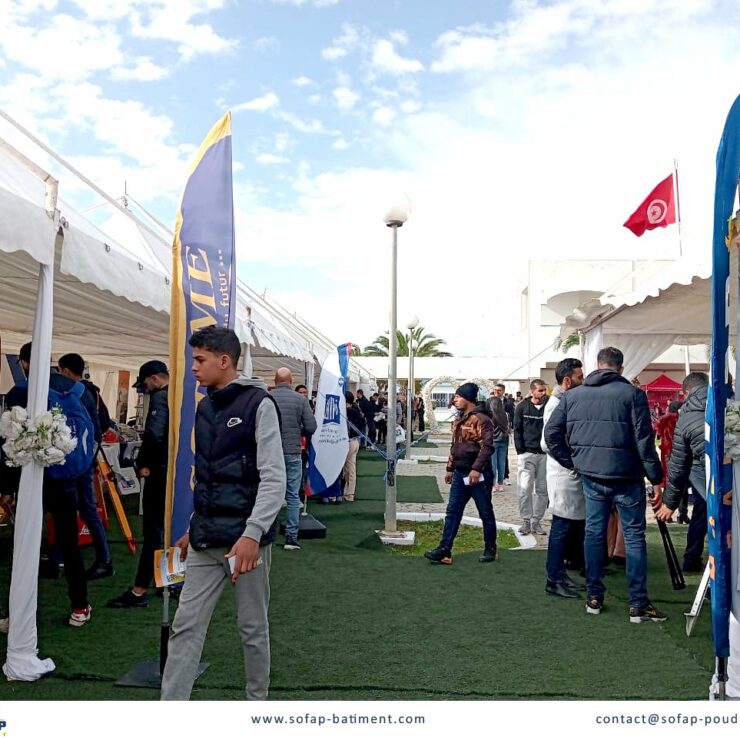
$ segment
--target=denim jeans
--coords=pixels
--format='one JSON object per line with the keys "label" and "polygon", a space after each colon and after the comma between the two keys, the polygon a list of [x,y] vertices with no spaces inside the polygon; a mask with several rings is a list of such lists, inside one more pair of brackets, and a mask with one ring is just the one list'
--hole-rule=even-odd
{"label": "denim jeans", "polygon": [[606,589],[602,580],[605,563],[607,527],[612,508],[615,504],[621,521],[624,538],[629,599],[629,606],[641,608],[648,604],[647,582],[646,523],[646,494],[643,482],[597,481],[583,476],[582,481],[585,498],[586,512],[585,549],[587,594],[592,598],[603,600]]}
{"label": "denim jeans", "polygon": [[287,479],[285,499],[287,504],[287,509],[285,525],[285,534],[286,538],[298,538],[300,511],[301,506],[300,501],[300,489],[303,472],[303,467],[301,455],[284,455]]}
{"label": "denim jeans", "polygon": [[571,525],[577,521],[554,515],[553,514],[551,527],[548,540],[548,546],[546,564],[547,581],[559,583],[566,576],[565,559],[566,546],[571,530]]}
{"label": "denim jeans", "polygon": [[462,519],[465,507],[472,497],[474,501],[483,525],[484,548],[496,550],[497,530],[491,495],[493,477],[491,471],[487,469],[484,473],[484,482],[473,485],[465,485],[463,481],[465,474],[455,471],[453,475],[440,547],[451,551],[456,536]]}
{"label": "denim jeans", "polygon": [[76,480],[78,497],[78,509],[80,517],[87,526],[93,541],[96,561],[100,563],[107,563],[111,561],[111,556],[106,534],[97,509],[97,504],[93,487],[93,469]]}
{"label": "denim jeans", "polygon": [[494,443],[494,452],[491,459],[495,484],[502,485],[505,478],[506,463],[508,454],[508,436]]}

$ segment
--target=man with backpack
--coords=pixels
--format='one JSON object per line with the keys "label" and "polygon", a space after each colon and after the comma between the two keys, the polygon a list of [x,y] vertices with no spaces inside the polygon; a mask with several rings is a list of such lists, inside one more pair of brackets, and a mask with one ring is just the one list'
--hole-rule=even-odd
{"label": "man with backpack", "polygon": [[[93,478],[95,467],[95,462],[87,475],[78,478],[78,508],[80,516],[88,528],[95,552],[95,561],[86,573],[88,581],[114,576],[110,549],[104,527],[99,515],[94,491]],[[94,402],[101,431],[103,433],[112,426],[108,410],[100,395],[100,389],[92,382],[84,378],[85,368],[85,361],[78,353],[68,353],[58,359],[59,374],[84,385]]]}
{"label": "man with backpack", "polygon": [[[45,469],[43,487],[43,509],[52,515],[55,542],[61,553],[72,610],[67,623],[73,627],[82,627],[90,620],[92,609],[88,601],[87,582],[83,558],[79,547],[78,508],[78,484],[81,477],[89,476],[96,449],[101,437],[94,401],[83,385],[56,372],[51,372],[49,383],[49,408],[58,406],[64,414],[77,442],[76,448],[67,456],[63,465],[54,465]],[[0,493],[17,495],[21,468],[9,468],[4,460],[0,475]],[[6,406],[10,409],[16,406],[26,407],[28,400],[28,387],[26,383],[17,385],[6,395]],[[19,364],[28,378],[31,359],[31,343],[27,343],[20,349]]]}

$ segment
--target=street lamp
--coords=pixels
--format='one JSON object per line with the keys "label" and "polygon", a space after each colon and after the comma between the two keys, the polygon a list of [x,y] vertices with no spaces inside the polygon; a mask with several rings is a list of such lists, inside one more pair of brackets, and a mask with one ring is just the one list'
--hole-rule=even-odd
{"label": "street lamp", "polygon": [[414,374],[413,370],[415,345],[414,332],[419,323],[419,318],[415,315],[407,325],[409,332],[408,346],[409,354],[408,380],[407,399],[407,414],[406,445],[405,460],[411,460],[411,446],[413,435],[413,410],[414,388]]}
{"label": "street lamp", "polygon": [[397,374],[397,230],[408,220],[411,210],[410,199],[404,194],[400,194],[385,215],[384,222],[393,230],[391,260],[391,296],[389,341],[388,400],[387,423],[388,430],[386,447],[387,463],[385,494],[385,528],[383,535],[397,535],[397,516],[396,461],[397,447],[396,436]]}

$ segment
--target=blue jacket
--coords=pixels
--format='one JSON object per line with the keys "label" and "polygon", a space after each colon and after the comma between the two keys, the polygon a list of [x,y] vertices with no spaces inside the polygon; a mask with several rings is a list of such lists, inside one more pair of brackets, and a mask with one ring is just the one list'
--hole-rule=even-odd
{"label": "blue jacket", "polygon": [[615,371],[602,368],[589,374],[583,385],[566,392],[557,408],[553,412],[544,431],[544,436],[550,454],[561,465],[590,478],[610,480],[642,482],[646,476],[653,484],[661,484],[663,473],[656,449],[646,394]]}

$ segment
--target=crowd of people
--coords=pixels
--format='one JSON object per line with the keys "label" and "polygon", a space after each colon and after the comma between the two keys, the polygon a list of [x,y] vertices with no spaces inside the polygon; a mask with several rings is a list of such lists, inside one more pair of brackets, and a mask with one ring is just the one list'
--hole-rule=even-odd
{"label": "crowd of people", "polygon": [[[645,478],[651,483],[650,499],[657,518],[668,522],[689,491],[693,491],[693,511],[683,568],[700,571],[706,526],[703,426],[708,380],[703,373],[691,373],[682,384],[687,401],[656,425],[661,442],[662,465],[645,393],[623,377],[623,353],[609,346],[598,354],[598,369],[584,378],[581,361],[566,357],[556,368],[556,385],[550,394],[543,380],[532,380],[527,398],[512,398],[499,383],[485,402],[479,402],[479,386],[469,382],[458,387],[452,401],[456,412],[445,479],[451,487],[441,541],[424,556],[434,563],[451,564],[453,548],[466,505],[472,498],[481,518],[484,544],[480,562],[499,560],[493,493],[509,485],[508,452],[512,438],[518,461],[518,503],[522,535],[547,535],[542,522],[548,507],[552,515],[546,563],[545,591],[572,600],[584,592],[589,615],[602,612],[606,590],[603,580],[607,559],[613,552],[609,530],[621,530],[628,582],[630,622],[663,621],[667,617],[650,602],[647,587]],[[210,326],[192,334],[193,371],[200,386],[208,391],[197,407],[195,422],[194,512],[187,532],[175,544],[188,559],[184,587],[170,589],[179,602],[169,642],[169,654],[162,684],[162,699],[189,699],[211,615],[226,582],[235,584],[238,629],[243,643],[248,699],[266,698],[270,663],[268,613],[271,546],[276,540],[278,511],[286,506],[284,550],[298,551],[301,497],[308,494],[307,463],[311,437],[316,431],[315,402],[305,385],[296,385],[289,369],[277,369],[273,386],[237,373],[241,347],[234,331]],[[115,575],[109,544],[98,512],[92,483],[100,441],[113,423],[96,386],[85,379],[85,360],[75,353],[60,357],[57,370],[50,373],[50,397],[88,422],[95,450],[81,468],[52,465],[44,474],[43,503],[53,522],[54,542],[49,555],[51,565],[62,564],[70,602],[69,625],[80,629],[93,617],[86,583]],[[163,544],[169,441],[169,372],[163,361],[151,360],[141,366],[134,386],[150,397],[136,467],[145,484],[143,495],[143,540],[134,582],[105,606],[117,609],[148,607],[154,572],[154,554]],[[359,391],[345,394],[349,445],[342,475],[325,491],[313,492],[321,502],[354,502],[357,491],[356,460],[361,445],[381,445],[406,422],[407,399],[402,393],[392,411],[384,394]],[[0,459],[0,493],[9,507],[19,490],[20,469]],[[78,512],[92,536],[95,557],[86,570],[79,543]],[[27,383],[18,383],[5,398],[7,408],[27,405]],[[424,400],[415,396],[411,405],[414,426],[424,431]],[[19,362],[27,377],[31,361],[31,344],[22,347]],[[585,584],[570,577],[567,566],[582,569]]]}
{"label": "crowd of people", "polygon": [[[450,491],[442,537],[437,547],[424,554],[433,563],[452,565],[452,550],[466,504],[472,499],[477,507],[483,531],[482,563],[498,560],[497,532],[492,493],[503,489],[510,436],[514,438],[518,467],[519,534],[548,536],[545,585],[546,594],[575,600],[584,592],[586,613],[599,615],[604,607],[606,588],[603,580],[608,559],[622,554],[628,582],[630,622],[663,621],[668,617],[651,603],[647,587],[646,508],[649,502],[658,520],[669,521],[689,494],[694,501],[684,557],[684,571],[701,572],[706,525],[703,423],[709,377],[694,371],[683,380],[684,405],[672,408],[673,422],[657,426],[663,460],[656,449],[656,432],[645,392],[623,376],[624,358],[621,351],[609,346],[599,352],[597,369],[585,377],[580,359],[566,358],[556,366],[556,385],[549,396],[543,379],[532,380],[529,395],[510,408],[502,385],[497,385],[486,402],[479,402],[479,386],[467,382],[457,389],[452,402],[458,414],[452,425],[452,441],[446,476]],[[553,520],[548,534],[541,523],[549,506]],[[570,577],[567,566],[580,570],[585,582]]]}

